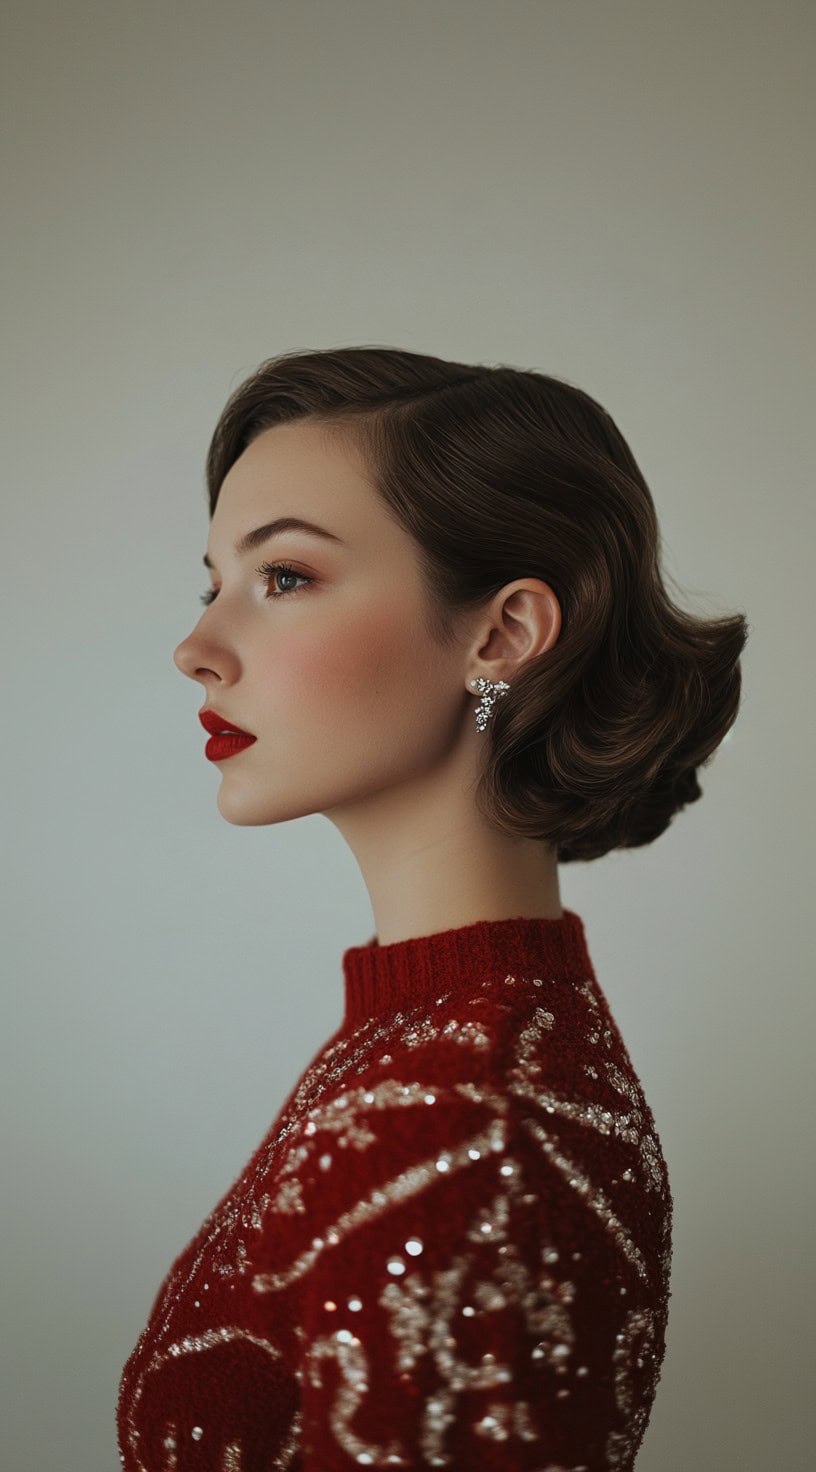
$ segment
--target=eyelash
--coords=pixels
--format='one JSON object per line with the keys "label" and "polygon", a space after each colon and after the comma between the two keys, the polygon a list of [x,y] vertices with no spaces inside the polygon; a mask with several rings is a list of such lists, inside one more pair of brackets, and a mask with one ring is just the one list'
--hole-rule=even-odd
{"label": "eyelash", "polygon": [[[268,580],[272,579],[279,573],[289,576],[293,576],[302,580],[301,587],[290,588],[279,592],[273,592],[267,595],[271,598],[280,598],[292,596],[304,590],[306,585],[310,584],[315,580],[299,573],[287,563],[281,562],[273,564],[264,563],[256,569],[258,575]],[[200,601],[206,606],[210,605],[216,597],[216,590],[210,589],[200,596]]]}

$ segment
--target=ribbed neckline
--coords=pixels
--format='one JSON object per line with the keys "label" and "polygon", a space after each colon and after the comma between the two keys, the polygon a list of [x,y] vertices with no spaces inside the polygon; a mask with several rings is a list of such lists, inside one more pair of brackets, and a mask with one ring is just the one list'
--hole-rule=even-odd
{"label": "ribbed neckline", "polygon": [[564,906],[562,918],[554,919],[521,916],[479,922],[380,946],[375,934],[366,944],[345,949],[342,960],[345,988],[344,1029],[352,1028],[369,1019],[376,1019],[439,995],[442,991],[459,990],[481,984],[489,973],[501,978],[515,970],[531,975],[579,980],[594,976],[582,918]]}

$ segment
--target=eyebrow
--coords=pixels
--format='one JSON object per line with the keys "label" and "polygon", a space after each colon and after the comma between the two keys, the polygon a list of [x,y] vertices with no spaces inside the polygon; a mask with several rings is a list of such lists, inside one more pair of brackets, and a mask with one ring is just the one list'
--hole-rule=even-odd
{"label": "eyebrow", "polygon": [[[291,530],[299,530],[341,545],[345,545],[340,537],[317,524],[295,517],[280,517],[247,533],[236,542],[234,549],[236,556],[241,557],[251,550],[256,549],[276,534]],[[214,571],[214,565],[205,552],[203,559],[204,566]]]}

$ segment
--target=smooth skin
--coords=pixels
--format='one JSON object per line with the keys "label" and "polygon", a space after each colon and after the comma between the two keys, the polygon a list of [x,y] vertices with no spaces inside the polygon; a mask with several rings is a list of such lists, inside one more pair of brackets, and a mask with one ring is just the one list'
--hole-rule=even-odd
{"label": "smooth skin", "polygon": [[[202,702],[258,738],[252,746],[216,765],[220,776],[217,804],[224,819],[239,826],[268,825],[320,812],[334,823],[357,859],[371,902],[378,942],[382,945],[486,920],[526,916],[559,919],[563,914],[554,852],[538,841],[510,837],[491,828],[478,814],[473,799],[488,731],[476,731],[474,713],[481,697],[469,684],[475,676],[512,683],[522,664],[554,646],[562,623],[559,603],[548,583],[530,576],[514,580],[457,624],[457,641],[446,650],[428,635],[416,544],[374,489],[364,460],[347,432],[302,420],[267,428],[249,446],[226,474],[211,522],[208,551],[216,597],[172,655],[179,670],[201,686]],[[233,546],[244,533],[279,516],[302,517],[332,531],[340,544],[291,529],[238,558]],[[289,562],[297,576],[259,576],[261,562]]]}

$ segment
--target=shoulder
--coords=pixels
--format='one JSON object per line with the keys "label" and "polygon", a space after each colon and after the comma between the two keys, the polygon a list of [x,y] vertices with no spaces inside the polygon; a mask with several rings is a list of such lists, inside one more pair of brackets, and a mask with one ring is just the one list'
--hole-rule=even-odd
{"label": "shoulder", "polygon": [[638,1191],[665,1186],[659,1143],[651,1136],[651,1118],[619,1034],[595,983],[509,976],[463,995],[445,996],[367,1024],[332,1045],[330,1075],[288,1129],[287,1155],[279,1172],[287,1202],[297,1186],[299,1221],[310,1225],[324,1215],[363,1227],[409,1203],[411,1220],[432,1222],[439,1236],[453,1215],[459,1223],[495,1190],[502,1192],[503,1210],[529,1217],[529,1207],[598,1213],[612,1181],[621,1183],[628,1209]]}

